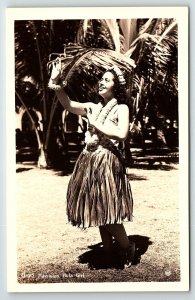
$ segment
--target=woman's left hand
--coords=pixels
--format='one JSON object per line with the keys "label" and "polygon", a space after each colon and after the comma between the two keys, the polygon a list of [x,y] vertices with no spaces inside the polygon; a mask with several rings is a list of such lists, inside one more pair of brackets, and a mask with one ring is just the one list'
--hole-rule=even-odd
{"label": "woman's left hand", "polygon": [[94,127],[95,127],[95,120],[93,116],[91,107],[87,107],[89,108],[86,108],[86,112],[89,123],[89,126]]}

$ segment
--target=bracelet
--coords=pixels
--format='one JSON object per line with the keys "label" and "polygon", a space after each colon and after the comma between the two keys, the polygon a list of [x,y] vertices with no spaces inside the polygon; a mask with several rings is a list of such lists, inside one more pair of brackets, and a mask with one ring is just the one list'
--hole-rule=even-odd
{"label": "bracelet", "polygon": [[48,84],[48,88],[49,88],[53,90],[59,90],[63,89],[63,86],[61,84],[57,84],[53,83],[51,79],[50,79]]}

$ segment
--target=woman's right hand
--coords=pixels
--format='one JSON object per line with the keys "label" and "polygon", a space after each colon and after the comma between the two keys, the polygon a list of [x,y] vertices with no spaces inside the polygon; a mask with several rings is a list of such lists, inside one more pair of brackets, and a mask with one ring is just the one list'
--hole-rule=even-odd
{"label": "woman's right hand", "polygon": [[[61,60],[62,59],[58,58],[52,62],[50,62],[51,74],[48,85],[49,88],[56,91],[62,89],[61,75]],[[65,86],[65,84],[62,85]]]}
{"label": "woman's right hand", "polygon": [[50,78],[53,84],[58,84],[59,82],[59,81],[61,74],[61,61],[59,57],[58,59],[52,62],[52,67],[51,76]]}

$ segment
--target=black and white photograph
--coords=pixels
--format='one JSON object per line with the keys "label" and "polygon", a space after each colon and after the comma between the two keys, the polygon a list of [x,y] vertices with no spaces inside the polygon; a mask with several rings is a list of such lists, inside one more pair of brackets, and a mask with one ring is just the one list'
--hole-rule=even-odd
{"label": "black and white photograph", "polygon": [[138,8],[82,8],[69,8],[41,8],[7,9],[7,90],[8,158],[7,214],[8,218],[8,291],[15,292],[53,291],[57,292],[94,291],[185,291],[189,290],[188,162],[188,7]]}

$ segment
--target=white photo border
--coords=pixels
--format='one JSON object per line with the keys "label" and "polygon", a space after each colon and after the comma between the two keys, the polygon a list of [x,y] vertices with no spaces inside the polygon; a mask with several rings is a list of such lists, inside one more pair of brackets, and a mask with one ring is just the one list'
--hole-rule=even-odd
{"label": "white photo border", "polygon": [[[7,272],[8,292],[112,292],[137,291],[141,292],[156,291],[188,291],[189,287],[189,186],[189,171],[188,158],[189,148],[188,97],[188,7],[141,7],[110,7],[106,8],[96,7],[76,7],[72,8],[68,7],[62,7],[60,8],[8,8],[6,12],[6,109],[7,129],[6,133],[7,139],[7,159],[6,163],[7,173],[7,187],[6,191],[7,195],[7,258]],[[55,284],[51,283],[45,284],[17,284],[16,251],[16,234],[15,230],[16,218],[15,214],[16,208],[16,203],[14,200],[16,192],[15,179],[15,143],[12,134],[15,123],[15,112],[12,100],[15,98],[14,87],[15,82],[14,71],[14,21],[19,20],[27,20],[26,16],[30,19],[83,19],[88,17],[93,18],[104,18],[108,19],[115,18],[148,18],[153,17],[158,18],[162,17],[171,18],[176,18],[178,21],[178,30],[179,54],[178,65],[179,87],[179,117],[180,129],[179,133],[180,147],[179,149],[180,169],[180,238],[182,241],[180,250],[181,258],[181,282],[153,282],[103,283],[65,283]],[[10,181],[12,187],[10,189]]]}

